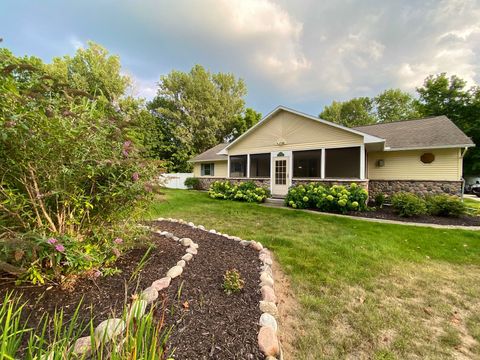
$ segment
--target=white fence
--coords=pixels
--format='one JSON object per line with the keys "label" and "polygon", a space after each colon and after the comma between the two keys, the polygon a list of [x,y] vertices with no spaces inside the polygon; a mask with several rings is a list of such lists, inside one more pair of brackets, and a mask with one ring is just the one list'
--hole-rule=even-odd
{"label": "white fence", "polygon": [[189,177],[193,177],[193,173],[171,173],[169,174],[161,174],[160,177],[161,182],[165,184],[165,187],[169,188],[178,189],[184,189],[188,188],[184,185],[185,180]]}

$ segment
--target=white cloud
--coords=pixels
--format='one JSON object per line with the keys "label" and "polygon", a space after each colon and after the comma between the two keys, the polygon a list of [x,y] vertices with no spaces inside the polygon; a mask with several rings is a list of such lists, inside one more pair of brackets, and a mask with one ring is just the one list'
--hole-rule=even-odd
{"label": "white cloud", "polygon": [[77,50],[85,48],[85,43],[80,40],[76,37],[71,37],[69,40],[70,45],[72,46],[74,50]]}

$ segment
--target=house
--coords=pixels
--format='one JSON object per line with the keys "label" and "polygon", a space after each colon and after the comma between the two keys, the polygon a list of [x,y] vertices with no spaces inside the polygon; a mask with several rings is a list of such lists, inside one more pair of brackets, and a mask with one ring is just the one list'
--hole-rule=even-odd
{"label": "house", "polygon": [[261,186],[268,187],[274,196],[284,196],[290,186],[304,183],[315,182],[327,185],[357,183],[367,189],[372,196],[378,193],[389,194],[400,191],[409,191],[423,194],[436,193],[462,194],[462,171],[463,157],[468,148],[476,145],[450,120],[443,116],[349,128],[281,106],[279,106],[233,142],[220,144],[189,160],[194,164],[194,176],[199,178],[201,188],[207,189],[213,181],[230,179],[233,183],[250,180]]}

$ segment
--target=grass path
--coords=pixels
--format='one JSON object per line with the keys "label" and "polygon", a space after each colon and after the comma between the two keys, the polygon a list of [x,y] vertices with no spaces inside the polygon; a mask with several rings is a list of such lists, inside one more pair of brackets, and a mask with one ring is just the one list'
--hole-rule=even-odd
{"label": "grass path", "polygon": [[424,358],[470,358],[480,356],[480,232],[436,229],[376,223],[263,207],[259,205],[209,199],[206,193],[167,189],[163,198],[151,206],[147,215],[153,218],[158,216],[181,218],[240,237],[260,241],[273,250],[278,261],[290,281],[301,308],[297,316],[300,331],[294,338],[295,359],[356,358],[397,359],[417,357]]}

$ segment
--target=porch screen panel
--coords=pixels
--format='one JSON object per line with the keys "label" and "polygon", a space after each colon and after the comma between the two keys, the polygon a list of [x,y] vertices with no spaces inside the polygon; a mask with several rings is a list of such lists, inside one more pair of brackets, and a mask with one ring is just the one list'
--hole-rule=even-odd
{"label": "porch screen panel", "polygon": [[271,161],[271,156],[269,152],[264,154],[256,154],[250,155],[250,177],[270,177]]}
{"label": "porch screen panel", "polygon": [[230,177],[246,177],[247,175],[247,155],[240,155],[238,156],[231,156],[230,159]]}
{"label": "porch screen panel", "polygon": [[293,151],[293,178],[321,178],[321,150],[315,150],[311,151]]}
{"label": "porch screen panel", "polygon": [[350,147],[348,148],[326,149],[325,158],[325,177],[328,178],[340,179],[345,178],[353,178],[357,179],[360,178],[360,147]]}

